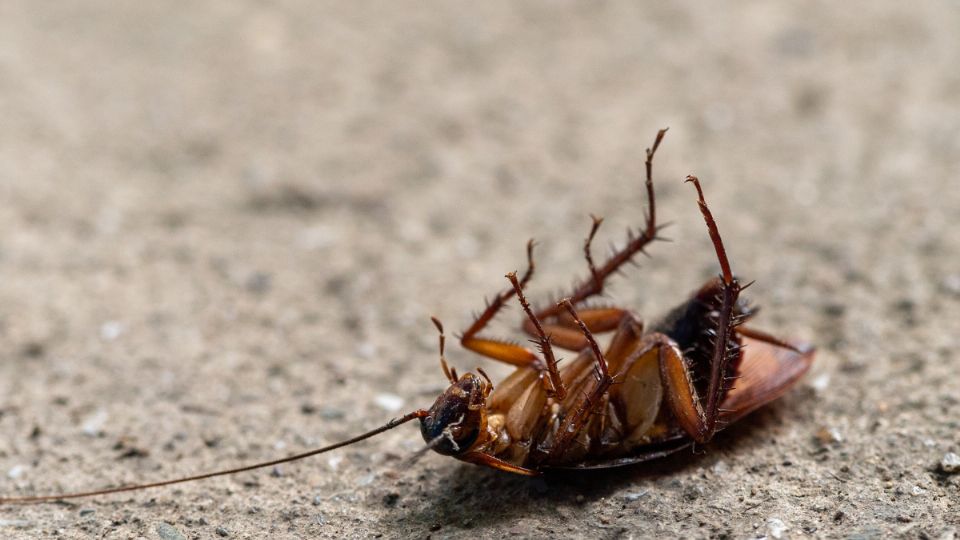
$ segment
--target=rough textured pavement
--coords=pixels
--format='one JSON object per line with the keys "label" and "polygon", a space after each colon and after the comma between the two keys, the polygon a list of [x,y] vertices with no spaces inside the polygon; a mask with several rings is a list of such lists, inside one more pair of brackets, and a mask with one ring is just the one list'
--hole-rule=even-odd
{"label": "rough textured pavement", "polygon": [[[609,297],[652,320],[717,271],[686,174],[700,175],[738,272],[750,280],[764,329],[817,343],[821,351],[810,375],[788,396],[726,432],[700,452],[629,469],[526,480],[432,455],[408,462],[423,442],[413,425],[319,459],[230,478],[67,504],[0,507],[0,536],[11,538],[591,537],[954,538],[960,535],[960,475],[938,470],[946,453],[960,453],[960,188],[960,9],[955,2],[785,3],[618,2],[372,3],[256,2],[52,4],[9,0],[0,10],[0,493],[17,494],[80,489],[177,475],[273,457],[338,440],[430,402],[443,387],[429,315],[439,315],[451,330],[464,328],[484,297],[505,286],[504,273],[523,265],[523,244],[531,235],[541,242],[531,297],[543,299],[585,273],[580,248],[592,212],[607,217],[599,243],[621,242],[624,229],[641,221],[643,150],[659,127],[671,126],[655,167],[661,212],[671,238],[615,282]],[[498,379],[509,371],[453,346],[448,355],[461,371],[481,365]],[[520,311],[512,309],[496,330],[513,336]]]}

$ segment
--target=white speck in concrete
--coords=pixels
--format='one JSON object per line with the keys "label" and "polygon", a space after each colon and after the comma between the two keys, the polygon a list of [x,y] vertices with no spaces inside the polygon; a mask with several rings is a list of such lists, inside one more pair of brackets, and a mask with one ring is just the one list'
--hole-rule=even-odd
{"label": "white speck in concrete", "polygon": [[813,389],[818,393],[821,393],[828,388],[831,380],[830,373],[823,373],[812,380],[810,384]]}
{"label": "white speck in concrete", "polygon": [[8,478],[13,479],[17,479],[21,477],[26,470],[26,467],[18,464],[10,468],[7,473]]}
{"label": "white speck in concrete", "polygon": [[392,394],[382,393],[384,394],[378,394],[374,399],[375,404],[381,408],[389,412],[395,412],[400,410],[404,404],[404,399],[399,396]]}
{"label": "white speck in concrete", "polygon": [[100,337],[105,341],[113,341],[120,337],[124,330],[124,325],[118,321],[107,321],[100,326]]}
{"label": "white speck in concrete", "polygon": [[777,539],[783,538],[783,533],[790,529],[780,518],[772,517],[767,520],[767,527],[770,537]]}
{"label": "white speck in concrete", "polygon": [[85,435],[93,437],[99,435],[102,431],[105,424],[109,417],[108,413],[103,409],[99,409],[85,419],[82,426],[82,430]]}
{"label": "white speck in concrete", "polygon": [[960,472],[960,457],[957,453],[949,452],[945,453],[940,463],[940,468],[943,472],[950,473],[955,473]]}

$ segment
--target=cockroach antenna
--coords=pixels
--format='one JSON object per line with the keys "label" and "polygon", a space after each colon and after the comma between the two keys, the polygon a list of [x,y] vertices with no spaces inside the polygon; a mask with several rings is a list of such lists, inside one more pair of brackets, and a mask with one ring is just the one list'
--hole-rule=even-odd
{"label": "cockroach antenna", "polygon": [[392,420],[382,426],[357,436],[331,445],[279,459],[223,470],[167,480],[108,488],[91,491],[18,497],[0,497],[0,504],[21,504],[38,503],[105,495],[126,492],[155,488],[206,479],[221,476],[225,476],[273,466],[296,461],[311,457],[354,444],[392,429],[412,420],[425,417],[428,411],[417,410]]}

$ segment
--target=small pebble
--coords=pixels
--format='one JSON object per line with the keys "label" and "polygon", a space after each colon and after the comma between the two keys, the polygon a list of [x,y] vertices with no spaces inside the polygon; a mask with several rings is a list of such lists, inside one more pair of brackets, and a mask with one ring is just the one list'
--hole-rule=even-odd
{"label": "small pebble", "polygon": [[389,412],[395,412],[401,410],[404,404],[404,400],[402,397],[392,394],[382,393],[384,394],[379,394],[373,399],[376,405]]}
{"label": "small pebble", "polygon": [[229,532],[226,528],[222,526],[218,526],[215,530],[217,535],[221,537],[227,537],[229,536]]}
{"label": "small pebble", "polygon": [[298,235],[296,242],[301,249],[308,250],[318,250],[327,247],[336,243],[339,235],[336,230],[331,227],[321,225],[302,229]]}
{"label": "small pebble", "polygon": [[815,435],[815,437],[818,443],[823,446],[838,445],[843,442],[843,438],[839,430],[833,427],[827,427],[825,426],[820,428]]}
{"label": "small pebble", "polygon": [[356,351],[358,355],[362,358],[366,360],[371,360],[375,358],[377,350],[377,348],[375,344],[371,342],[363,342],[356,347]]}
{"label": "small pebble", "polygon": [[640,499],[644,497],[648,494],[648,491],[639,491],[641,492],[636,492],[625,494],[624,499],[628,502],[633,502]]}
{"label": "small pebble", "polygon": [[17,479],[22,476],[26,469],[23,465],[15,465],[8,470],[7,475],[9,479]]}
{"label": "small pebble", "polygon": [[183,534],[171,525],[165,522],[161,522],[156,526],[156,531],[162,540],[186,540]]}
{"label": "small pebble", "polygon": [[400,495],[397,493],[387,493],[383,498],[383,502],[385,506],[391,507],[395,507],[400,498]]}
{"label": "small pebble", "polygon": [[951,274],[944,279],[942,283],[943,289],[951,293],[960,295],[960,274]]}
{"label": "small pebble", "polygon": [[109,416],[105,409],[100,409],[85,419],[82,426],[82,430],[85,435],[92,437],[99,435],[103,430],[103,428]]}
{"label": "small pebble", "polygon": [[960,472],[960,457],[957,453],[949,452],[944,454],[944,455],[940,462],[939,467],[942,472],[952,474]]}
{"label": "small pebble", "polygon": [[824,373],[814,378],[810,384],[813,389],[818,393],[823,393],[829,386],[831,381],[831,377],[829,373]]}
{"label": "small pebble", "polygon": [[84,517],[95,514],[96,510],[87,508],[88,509],[81,509],[78,514],[82,517]]}
{"label": "small pebble", "polygon": [[789,530],[787,526],[781,519],[774,517],[767,519],[767,529],[769,533],[772,538],[779,539],[783,537],[783,533]]}
{"label": "small pebble", "polygon": [[117,321],[107,321],[100,326],[100,337],[105,341],[113,341],[120,337],[124,330],[123,324]]}
{"label": "small pebble", "polygon": [[704,495],[704,491],[701,485],[691,485],[686,487],[683,491],[683,497],[688,501],[694,501],[700,498]]}

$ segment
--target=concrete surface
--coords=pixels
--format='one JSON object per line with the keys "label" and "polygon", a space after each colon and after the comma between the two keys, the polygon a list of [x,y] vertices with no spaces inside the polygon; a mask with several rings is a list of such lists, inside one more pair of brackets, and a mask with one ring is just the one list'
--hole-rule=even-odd
{"label": "concrete surface", "polygon": [[[0,508],[0,535],[7,538],[670,537],[715,538],[955,538],[960,530],[960,475],[937,472],[945,453],[960,451],[960,233],[960,9],[955,2],[663,2],[325,3],[305,2],[55,3],[6,1],[0,12],[0,493],[29,494],[155,479],[278,456],[340,439],[431,401],[443,387],[429,314],[440,316],[451,330],[464,328],[484,297],[505,286],[504,273],[522,266],[525,239],[538,238],[540,268],[529,294],[542,299],[585,273],[580,248],[592,212],[607,217],[600,243],[621,241],[624,228],[641,220],[643,149],[662,125],[671,128],[656,164],[661,216],[673,224],[650,258],[615,282],[610,298],[653,319],[717,271],[685,174],[700,175],[739,274],[758,283],[750,290],[765,329],[817,343],[821,352],[809,378],[785,398],[722,434],[701,452],[624,470],[526,480],[431,455],[409,462],[422,443],[416,427],[406,426],[338,453],[280,468],[166,489],[60,504]],[[448,356],[461,371],[483,365],[497,379],[509,371],[452,346]],[[496,328],[514,337],[519,311],[513,308]]]}

